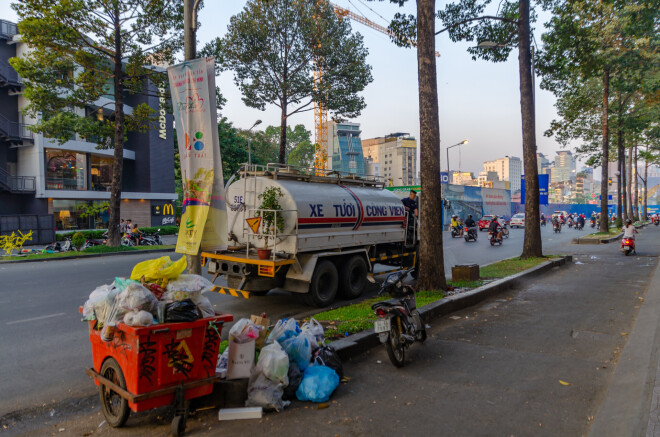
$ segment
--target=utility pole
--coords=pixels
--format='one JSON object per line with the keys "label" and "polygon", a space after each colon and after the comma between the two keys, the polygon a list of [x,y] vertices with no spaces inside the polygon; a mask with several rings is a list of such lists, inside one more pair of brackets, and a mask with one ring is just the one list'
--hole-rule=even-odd
{"label": "utility pole", "polygon": [[[196,40],[197,18],[197,11],[199,6],[200,0],[184,0],[184,54],[185,60],[191,60],[196,58]],[[186,255],[187,263],[188,273],[193,274],[201,274],[201,246],[199,247],[197,255]]]}

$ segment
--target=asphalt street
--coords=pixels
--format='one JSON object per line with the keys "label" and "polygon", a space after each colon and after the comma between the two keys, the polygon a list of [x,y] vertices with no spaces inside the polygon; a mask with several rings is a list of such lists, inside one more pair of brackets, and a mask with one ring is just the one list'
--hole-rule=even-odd
{"label": "asphalt street", "polygon": [[[516,288],[474,306],[433,321],[429,337],[424,344],[416,344],[408,351],[406,366],[400,370],[390,364],[384,347],[379,346],[345,363],[344,372],[351,380],[340,385],[326,408],[320,410],[315,404],[295,402],[281,413],[269,413],[263,419],[217,423],[217,409],[199,412],[188,421],[187,435],[279,435],[360,436],[383,435],[522,436],[586,436],[595,420],[617,369],[619,357],[624,360],[629,335],[634,335],[637,315],[652,287],[651,281],[660,255],[660,229],[653,227],[640,231],[637,256],[623,257],[616,245],[573,245],[567,251],[574,254],[573,263],[527,281]],[[96,402],[90,402],[75,414],[51,417],[44,413],[31,425],[18,424],[9,428],[9,435],[56,434],[63,431],[72,435],[116,435],[118,431],[104,424]],[[170,415],[164,409],[131,415],[121,435],[168,435]],[[624,375],[626,380],[640,376]]]}
{"label": "asphalt street", "polygon": [[[66,399],[93,395],[95,387],[83,371],[91,365],[91,352],[86,325],[80,321],[78,307],[84,303],[90,292],[100,285],[111,283],[115,276],[128,276],[137,262],[157,256],[153,254],[141,254],[97,258],[13,264],[0,264],[0,324],[3,330],[0,340],[0,350],[4,353],[0,365],[0,391],[3,395],[0,400],[0,416],[13,411],[57,403]],[[467,243],[461,238],[452,239],[445,231],[445,267],[448,274],[452,265],[477,263],[482,265],[521,254],[524,229],[513,229],[503,245],[492,247],[488,244],[486,232],[480,232],[478,241]],[[275,290],[263,297],[255,297],[248,300],[213,294],[210,298],[217,310],[234,314],[236,319],[265,311],[271,320],[311,310],[302,305],[288,292]],[[544,253],[570,253],[570,239],[578,235],[586,235],[590,230],[576,231],[566,228],[559,234],[554,234],[549,226],[543,227]]]}

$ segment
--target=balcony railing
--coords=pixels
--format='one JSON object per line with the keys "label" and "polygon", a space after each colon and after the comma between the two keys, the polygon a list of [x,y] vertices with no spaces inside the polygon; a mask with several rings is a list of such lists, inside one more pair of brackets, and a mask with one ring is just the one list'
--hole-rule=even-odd
{"label": "balcony railing", "polygon": [[2,188],[13,193],[27,193],[36,191],[36,181],[35,177],[25,176],[15,176],[11,175],[4,169],[0,168],[0,188]]}
{"label": "balcony railing", "polygon": [[0,84],[11,85],[9,86],[20,87],[22,84],[22,80],[18,74],[10,64],[4,60],[0,60]]}
{"label": "balcony railing", "polygon": [[17,24],[8,21],[2,20],[0,20],[0,35],[6,37],[11,38],[15,35],[19,33],[18,32]]}
{"label": "balcony railing", "polygon": [[34,140],[34,134],[29,128],[30,125],[11,121],[2,115],[0,113],[0,139],[4,138],[12,142],[23,140]]}

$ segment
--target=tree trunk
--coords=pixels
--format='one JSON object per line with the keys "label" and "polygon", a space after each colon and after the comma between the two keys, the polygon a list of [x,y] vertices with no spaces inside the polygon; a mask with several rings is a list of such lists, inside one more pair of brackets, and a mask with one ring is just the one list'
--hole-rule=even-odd
{"label": "tree trunk", "polygon": [[442,203],[440,177],[440,141],[436,63],[434,54],[435,50],[435,0],[417,0],[417,38],[418,78],[420,130],[421,186],[421,195],[420,216],[421,220],[419,258],[419,277],[418,288],[422,290],[436,290],[447,289],[444,266],[442,220],[439,216],[442,211]]}
{"label": "tree trunk", "polygon": [[602,232],[607,232],[609,227],[608,204],[608,173],[609,151],[608,113],[609,89],[609,68],[606,68],[603,75],[603,95],[602,134],[602,157],[601,206],[600,228]]}
{"label": "tree trunk", "polygon": [[286,152],[287,130],[287,101],[283,100],[281,107],[281,120],[280,143],[278,162],[281,164],[286,164]]}
{"label": "tree trunk", "polygon": [[624,149],[623,145],[622,114],[623,111],[622,106],[621,95],[619,91],[618,98],[618,111],[617,134],[617,173],[618,171],[617,180],[617,210],[616,214],[618,224],[623,220],[622,203],[622,191],[621,176],[623,173],[622,168]]}
{"label": "tree trunk", "polygon": [[641,217],[640,210],[640,206],[638,184],[638,156],[637,145],[634,145],[634,172],[633,170],[634,176],[634,194],[635,216],[638,221]]}
{"label": "tree trunk", "polygon": [[[194,0],[184,0],[184,52],[185,60],[192,60],[196,58],[196,32],[193,28],[193,16],[196,12],[194,9]],[[187,272],[190,274],[201,274],[201,244],[197,254],[198,255],[186,255],[187,267]]]}
{"label": "tree trunk", "polygon": [[194,0],[183,0],[184,12],[184,52],[185,60],[191,60],[196,58],[196,31],[193,27],[193,16],[196,12],[194,9]]}
{"label": "tree trunk", "polygon": [[626,160],[625,143],[623,133],[619,139],[620,143],[621,162],[621,166],[620,170],[621,174],[620,178],[621,180],[622,204],[622,219],[625,221],[626,218],[628,218],[628,206],[629,202],[626,178],[627,173],[626,166]]}
{"label": "tree trunk", "polygon": [[533,80],[531,67],[532,63],[530,48],[530,25],[529,21],[530,7],[529,0],[519,0],[519,8],[518,33],[520,90],[521,102],[523,155],[525,182],[525,214],[527,218],[525,225],[523,249],[521,258],[542,257],[542,244],[540,224],[538,171],[536,149],[535,126],[535,114]]}
{"label": "tree trunk", "polygon": [[632,196],[633,192],[632,191],[632,170],[633,154],[633,150],[632,145],[629,150],[628,162],[627,175],[627,198],[628,202],[627,217],[632,220],[634,216],[633,208],[633,204],[634,200]]}
{"label": "tree trunk", "polygon": [[645,162],[644,177],[643,181],[644,187],[643,210],[642,216],[645,221],[648,220],[648,169],[649,165],[648,158],[649,147],[647,143],[646,149],[646,153],[644,156]]}
{"label": "tree trunk", "polygon": [[119,19],[120,12],[116,3],[114,14],[115,12],[114,35],[115,39],[114,56],[114,90],[115,118],[113,178],[111,187],[110,210],[108,225],[108,245],[114,247],[121,245],[121,235],[119,227],[123,166],[123,145],[124,139],[123,82],[121,26]]}

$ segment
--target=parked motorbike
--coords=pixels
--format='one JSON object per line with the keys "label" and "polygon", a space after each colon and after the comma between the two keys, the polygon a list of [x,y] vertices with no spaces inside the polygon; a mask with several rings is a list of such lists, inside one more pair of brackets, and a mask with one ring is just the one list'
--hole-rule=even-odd
{"label": "parked motorbike", "polygon": [[142,234],[141,236],[140,243],[143,245],[162,245],[162,241],[160,235],[160,229],[159,229],[153,234]]}
{"label": "parked motorbike", "polygon": [[621,243],[621,251],[625,254],[623,255],[627,256],[632,253],[635,253],[635,240],[630,238],[622,238]]}
{"label": "parked motorbike", "polygon": [[45,251],[59,252],[76,251],[72,244],[70,237],[66,237],[63,242],[55,242],[45,247]]}
{"label": "parked motorbike", "polygon": [[503,239],[498,237],[496,232],[490,232],[489,230],[489,239],[491,246],[494,246],[497,242],[499,245],[503,245],[502,244]]}
{"label": "parked motorbike", "polygon": [[[374,326],[374,330],[379,336],[381,343],[385,343],[388,355],[393,365],[401,368],[405,363],[405,350],[416,341],[424,342],[427,336],[425,326],[422,321],[416,306],[415,294],[413,288],[403,282],[407,275],[412,269],[391,273],[382,284],[378,294],[388,293],[394,299],[375,303],[372,308],[377,316]],[[368,280],[373,283],[377,282],[369,275]]]}
{"label": "parked motorbike", "polygon": [[105,240],[89,239],[87,239],[81,248],[81,250],[83,250],[89,247],[99,246],[105,244]]}
{"label": "parked motorbike", "polygon": [[478,233],[476,229],[475,228],[471,229],[465,226],[463,235],[466,242],[473,241],[477,241]]}

